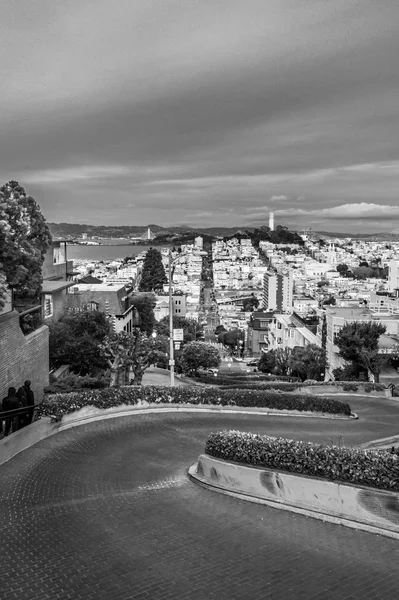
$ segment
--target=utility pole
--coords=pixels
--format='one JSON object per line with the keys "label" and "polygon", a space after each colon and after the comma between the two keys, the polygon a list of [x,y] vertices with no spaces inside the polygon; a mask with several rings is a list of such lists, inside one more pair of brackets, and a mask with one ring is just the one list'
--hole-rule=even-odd
{"label": "utility pole", "polygon": [[174,386],[174,370],[175,366],[174,355],[173,325],[173,310],[172,287],[172,253],[169,247],[168,273],[169,277],[169,356],[170,378],[170,386]]}

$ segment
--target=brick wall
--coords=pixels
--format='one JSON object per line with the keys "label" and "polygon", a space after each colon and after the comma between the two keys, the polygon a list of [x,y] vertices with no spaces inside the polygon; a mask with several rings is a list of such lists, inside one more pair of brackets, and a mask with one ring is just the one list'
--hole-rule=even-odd
{"label": "brick wall", "polygon": [[49,330],[47,326],[43,326],[25,337],[19,326],[19,314],[14,311],[0,316],[0,402],[7,394],[8,388],[12,386],[18,389],[26,379],[31,380],[36,403],[43,397],[43,389],[49,382]]}

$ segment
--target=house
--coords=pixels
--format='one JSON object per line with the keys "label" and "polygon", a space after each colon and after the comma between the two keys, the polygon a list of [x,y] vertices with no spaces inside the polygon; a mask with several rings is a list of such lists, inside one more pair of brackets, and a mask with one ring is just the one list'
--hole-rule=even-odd
{"label": "house", "polygon": [[56,320],[60,318],[66,309],[66,300],[68,288],[74,285],[73,278],[80,273],[73,271],[73,261],[67,259],[67,245],[66,241],[53,241],[46,254],[42,269],[43,280],[41,297],[42,311],[44,321]]}
{"label": "house", "polygon": [[268,329],[270,324],[273,319],[273,312],[256,311],[251,314],[250,320],[247,324],[247,341],[246,345],[248,354],[254,356],[260,356],[261,353],[268,350]]}
{"label": "house", "polygon": [[130,333],[137,326],[139,321],[137,310],[132,304],[131,306],[128,299],[131,290],[127,289],[125,285],[121,284],[103,283],[75,283],[68,289],[67,300],[68,309],[72,311],[78,311],[87,310],[94,311],[98,310],[109,316],[113,331],[117,333],[124,331]]}

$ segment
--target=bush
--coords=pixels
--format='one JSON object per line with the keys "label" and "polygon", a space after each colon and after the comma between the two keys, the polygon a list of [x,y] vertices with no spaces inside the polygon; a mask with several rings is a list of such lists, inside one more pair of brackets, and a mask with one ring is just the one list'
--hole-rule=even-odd
{"label": "bush", "polygon": [[277,391],[247,390],[226,390],[219,388],[208,388],[195,386],[179,387],[174,388],[155,386],[126,386],[106,388],[102,390],[94,390],[48,395],[38,407],[38,418],[50,416],[56,421],[61,420],[62,416],[73,412],[89,405],[104,409],[118,406],[123,404],[134,405],[140,402],[157,403],[186,403],[195,405],[202,404],[219,405],[223,406],[234,405],[241,407],[258,407],[285,410],[312,411],[335,414],[351,415],[351,410],[349,405],[333,399],[304,395],[297,397],[293,395]]}
{"label": "bush", "polygon": [[50,394],[65,392],[65,393],[84,389],[103,389],[109,385],[109,381],[104,378],[99,379],[88,375],[84,376],[80,376],[73,374],[71,374],[66,377],[58,380],[47,386],[44,390],[45,393]]}
{"label": "bush", "polygon": [[356,384],[352,383],[343,383],[342,386],[343,391],[347,391],[349,392],[351,391],[356,392],[358,391],[358,387]]}
{"label": "bush", "polygon": [[365,450],[358,448],[351,448],[332,446],[325,446],[320,444],[234,431],[223,431],[218,433],[212,433],[206,442],[205,453],[213,457],[255,466],[281,470],[311,476],[323,477],[330,480],[360,484],[388,490],[399,491],[399,455],[383,450]]}

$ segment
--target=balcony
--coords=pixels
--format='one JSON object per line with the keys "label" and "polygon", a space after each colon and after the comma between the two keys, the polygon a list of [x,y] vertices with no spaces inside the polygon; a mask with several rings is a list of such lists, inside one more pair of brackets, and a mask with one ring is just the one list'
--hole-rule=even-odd
{"label": "balcony", "polygon": [[25,336],[28,335],[42,326],[43,322],[43,316],[42,305],[40,304],[28,308],[25,306],[13,306],[18,311],[19,315],[19,324],[22,331]]}

